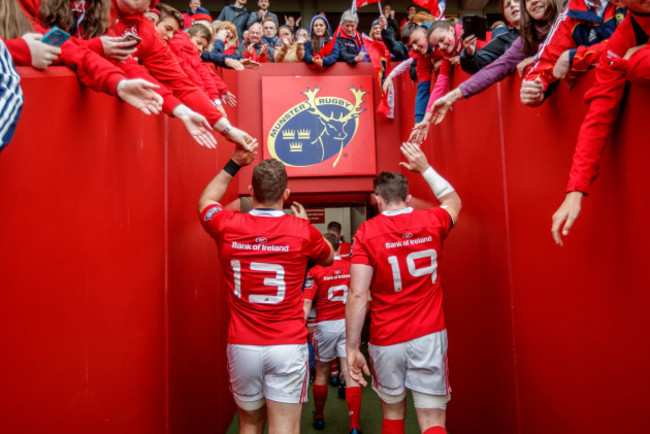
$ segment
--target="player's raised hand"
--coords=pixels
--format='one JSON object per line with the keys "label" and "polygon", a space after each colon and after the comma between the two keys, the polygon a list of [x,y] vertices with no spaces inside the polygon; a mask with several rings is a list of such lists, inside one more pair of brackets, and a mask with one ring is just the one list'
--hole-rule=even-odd
{"label": "player's raised hand", "polygon": [[295,201],[294,201],[290,208],[292,212],[292,213],[295,217],[302,218],[306,220],[308,220],[308,216],[305,209],[303,205]]}
{"label": "player's raised hand", "polygon": [[[563,246],[562,236],[568,236],[571,228],[579,215],[581,208],[581,204],[583,193],[575,191],[567,193],[564,201],[557,211],[554,214],[552,218],[552,235],[557,245]],[[560,234],[560,228],[563,226],[561,236]]]}
{"label": "player's raised hand", "polygon": [[257,149],[258,145],[257,141],[253,141],[255,142],[250,146],[250,149],[247,149],[242,146],[237,144],[233,150],[231,155],[231,159],[241,167],[246,166],[250,164],[254,161],[257,156]]}
{"label": "player's raised hand", "polygon": [[366,362],[365,358],[362,353],[358,350],[349,350],[348,348],[347,353],[348,370],[351,378],[362,386],[367,386],[367,383],[364,377],[364,374],[368,376],[370,375],[370,372]]}
{"label": "player's raised hand", "polygon": [[399,162],[399,165],[406,168],[411,171],[416,172],[423,173],[429,166],[429,164],[426,157],[417,144],[412,143],[408,142],[404,142],[401,146],[400,149],[403,155],[407,158],[408,162]]}

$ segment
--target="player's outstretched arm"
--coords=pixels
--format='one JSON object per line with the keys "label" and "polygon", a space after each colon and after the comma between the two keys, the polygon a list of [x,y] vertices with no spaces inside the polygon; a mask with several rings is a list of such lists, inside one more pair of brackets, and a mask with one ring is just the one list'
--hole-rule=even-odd
{"label": "player's outstretched arm", "polygon": [[399,164],[411,171],[420,173],[429,185],[437,199],[441,202],[441,207],[445,207],[452,217],[453,223],[456,224],[462,205],[460,198],[448,181],[438,174],[428,162],[424,154],[417,144],[406,142],[401,145],[400,149],[404,156],[407,158],[408,162],[400,162]]}
{"label": "player's outstretched arm", "polygon": [[362,374],[370,375],[366,361],[360,350],[361,338],[361,334],[367,311],[369,296],[369,290],[373,275],[373,267],[362,264],[351,264],[351,274],[350,287],[346,304],[346,345],[348,368],[350,376],[353,380],[363,386],[368,385]]}
{"label": "player's outstretched arm", "polygon": [[229,184],[232,180],[237,172],[240,168],[249,164],[257,157],[257,144],[256,140],[250,150],[238,145],[234,148],[230,159],[226,165],[206,187],[200,197],[198,203],[198,212],[201,213],[205,207],[218,203],[223,197]]}

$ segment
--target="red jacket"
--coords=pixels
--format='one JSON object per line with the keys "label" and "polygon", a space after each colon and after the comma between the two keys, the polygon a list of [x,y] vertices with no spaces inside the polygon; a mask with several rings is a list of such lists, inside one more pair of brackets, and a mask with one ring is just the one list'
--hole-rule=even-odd
{"label": "red jacket", "polygon": [[[121,70],[105,59],[88,49],[75,38],[71,38],[61,46],[62,53],[55,63],[65,65],[74,70],[82,83],[95,90],[105,92],[112,95],[116,95],[117,84],[127,76]],[[31,65],[31,56],[28,46],[21,37],[13,40],[7,41],[7,45],[17,65],[26,66]],[[46,30],[41,25],[37,18],[40,4],[40,0],[20,0],[21,7],[26,16],[30,19],[36,32],[45,34]]]}
{"label": "red jacket", "polygon": [[608,41],[604,55],[600,59],[595,71],[596,81],[590,90],[585,94],[585,98],[589,105],[587,113],[580,129],[569,177],[567,192],[578,191],[588,193],[590,184],[598,174],[598,164],[605,145],[611,135],[615,121],[619,112],[621,99],[625,89],[626,76],[630,67],[647,67],[647,63],[635,55],[629,61],[623,58],[628,49],[648,42],[648,35],[650,35],[650,17],[638,15],[629,10],[627,15],[616,31]]}
{"label": "red jacket", "polygon": [[[205,116],[210,124],[214,125],[223,115],[195,83],[184,73],[165,42],[160,36],[152,23],[141,14],[126,16],[120,14],[115,0],[112,0],[112,32],[118,36],[122,36],[127,32],[138,35],[142,40],[133,56],[142,65],[147,69],[152,76],[170,90],[176,97],[193,110]],[[131,77],[140,77],[144,78],[142,69],[138,70],[128,63],[119,64],[127,73]],[[163,107],[168,114],[173,107],[171,105],[175,103],[174,99],[165,98]]]}
{"label": "red jacket", "polygon": [[[169,45],[172,52],[175,56],[183,70],[193,82],[197,83],[209,97],[213,101],[228,91],[222,80],[215,74],[213,75],[207,65],[201,61],[199,50],[189,37],[185,32],[180,31],[175,33],[173,38]],[[217,79],[220,83],[219,87],[216,83]]]}
{"label": "red jacket", "polygon": [[250,53],[248,47],[250,43],[247,38],[244,42],[245,49],[243,53],[243,58],[250,59],[259,63],[265,63],[269,62],[268,48],[265,50],[261,50],[264,46],[264,41],[260,41],[255,45],[259,45],[259,54],[258,52],[258,48],[254,48],[253,54]]}
{"label": "red jacket", "polygon": [[583,0],[570,0],[568,8],[560,14],[550,31],[546,39],[539,49],[535,59],[535,63],[525,79],[531,81],[540,78],[546,90],[550,84],[557,80],[553,75],[553,69],[557,60],[566,50],[570,50],[570,63],[573,71],[584,71],[597,63],[606,46],[606,42],[614,32],[625,16],[626,9],[616,7],[613,3],[609,3],[600,15],[589,9]]}

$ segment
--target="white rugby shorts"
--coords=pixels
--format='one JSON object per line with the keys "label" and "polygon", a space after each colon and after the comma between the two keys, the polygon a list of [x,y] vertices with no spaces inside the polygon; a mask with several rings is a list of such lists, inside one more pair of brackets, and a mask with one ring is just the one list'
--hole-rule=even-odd
{"label": "white rugby shorts", "polygon": [[308,349],[306,344],[275,345],[263,346],[228,344],[227,350],[231,392],[237,400],[244,401],[256,401],[263,398],[282,403],[302,403],[307,402],[307,390],[309,381],[308,358]]}
{"label": "white rugby shorts", "polygon": [[346,357],[346,340],[345,319],[338,319],[340,320],[322,321],[316,324],[313,339],[313,344],[315,351],[316,360],[323,362],[329,362],[339,357]]}
{"label": "white rugby shorts", "polygon": [[446,329],[438,332],[423,336],[406,342],[388,346],[368,345],[373,375],[373,389],[388,395],[399,395],[404,392],[405,388],[429,395],[448,395],[451,391],[448,379],[447,354],[448,343]]}

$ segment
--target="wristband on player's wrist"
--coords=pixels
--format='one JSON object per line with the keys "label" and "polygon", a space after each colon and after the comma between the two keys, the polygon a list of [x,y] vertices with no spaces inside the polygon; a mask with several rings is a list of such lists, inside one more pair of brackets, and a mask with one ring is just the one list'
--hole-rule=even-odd
{"label": "wristband on player's wrist", "polygon": [[440,175],[430,166],[421,174],[427,183],[430,187],[437,199],[439,199],[444,196],[455,191],[448,181]]}
{"label": "wristband on player's wrist", "polygon": [[230,159],[226,164],[223,169],[225,172],[234,177],[241,167],[241,166],[234,161],[234,160]]}

